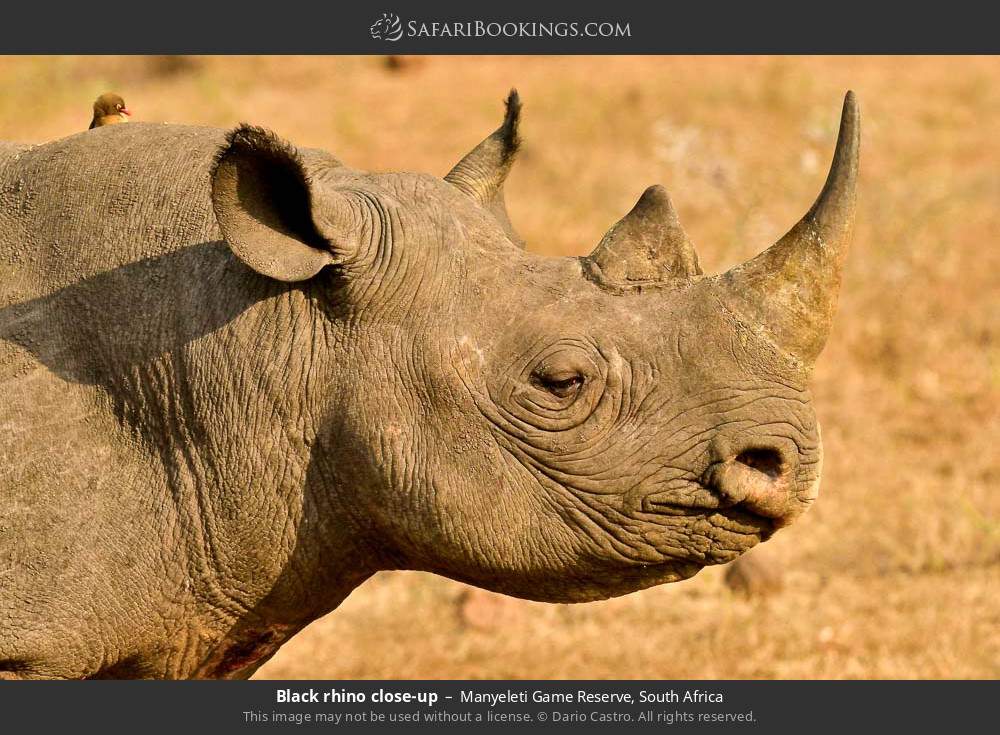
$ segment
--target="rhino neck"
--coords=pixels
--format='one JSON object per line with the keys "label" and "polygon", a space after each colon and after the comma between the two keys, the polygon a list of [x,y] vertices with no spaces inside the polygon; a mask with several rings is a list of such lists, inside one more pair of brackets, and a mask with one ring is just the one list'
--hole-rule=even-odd
{"label": "rhino neck", "polygon": [[[325,396],[332,381],[328,344],[337,337],[331,334],[311,289],[268,282],[246,271],[229,278],[225,294],[194,293],[180,311],[189,318],[187,329],[199,335],[149,361],[121,369],[119,414],[142,440],[154,446],[182,528],[191,529],[187,543],[192,573],[209,610],[224,613],[230,631],[217,645],[215,674],[245,670],[307,623],[334,608],[374,571],[349,514],[341,507],[337,468],[324,458]],[[211,323],[212,329],[194,328],[190,319]]]}

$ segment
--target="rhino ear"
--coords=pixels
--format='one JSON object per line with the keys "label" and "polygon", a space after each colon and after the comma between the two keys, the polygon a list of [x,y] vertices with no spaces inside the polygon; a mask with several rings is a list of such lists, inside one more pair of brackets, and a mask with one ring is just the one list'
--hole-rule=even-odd
{"label": "rhino ear", "polygon": [[289,282],[306,280],[314,276],[325,266],[336,261],[331,240],[317,224],[314,215],[316,193],[297,150],[267,130],[244,124],[228,133],[226,144],[217,156],[211,172],[211,195],[216,218],[224,237],[232,250],[246,265],[265,276]]}

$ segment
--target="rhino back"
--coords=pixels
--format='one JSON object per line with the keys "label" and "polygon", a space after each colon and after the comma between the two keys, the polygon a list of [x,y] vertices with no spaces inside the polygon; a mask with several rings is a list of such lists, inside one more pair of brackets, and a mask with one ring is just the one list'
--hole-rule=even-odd
{"label": "rhino back", "polygon": [[39,296],[70,283],[138,261],[174,251],[187,245],[219,239],[209,199],[208,168],[223,139],[223,131],[206,128],[158,124],[133,124],[104,127],[38,146],[10,146],[0,149],[0,232],[2,305]]}
{"label": "rhino back", "polygon": [[230,319],[246,302],[235,303],[217,288],[205,287],[228,279],[236,294],[239,284],[260,285],[260,279],[250,279],[220,237],[210,202],[209,169],[225,134],[215,129],[161,124],[130,124],[104,127],[39,146],[17,148],[9,155],[0,154],[0,337],[69,382],[101,383],[124,367],[163,354]]}

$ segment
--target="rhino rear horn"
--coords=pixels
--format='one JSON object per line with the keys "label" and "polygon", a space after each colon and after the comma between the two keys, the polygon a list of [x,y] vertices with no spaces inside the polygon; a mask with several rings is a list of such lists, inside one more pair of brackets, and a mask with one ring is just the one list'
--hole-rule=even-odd
{"label": "rhino rear horn", "polygon": [[507,96],[505,117],[501,126],[460,160],[444,178],[479,204],[490,210],[513,242],[523,249],[524,243],[511,224],[505,205],[503,187],[520,145],[518,130],[520,117],[521,103],[517,91],[513,88]]}
{"label": "rhino rear horn", "polygon": [[787,234],[761,254],[723,274],[717,282],[718,294],[724,304],[743,317],[763,327],[777,346],[800,362],[805,369],[810,369],[826,343],[836,305],[843,264],[852,234],[859,164],[860,116],[857,100],[852,91],[845,98],[836,150],[825,186],[811,209]]}
{"label": "rhino rear horn", "polygon": [[591,255],[584,261],[594,278],[607,285],[623,287],[662,282],[672,278],[688,278],[702,273],[695,249],[681,226],[676,212],[665,188],[659,185],[648,187],[630,212],[610,228]]}

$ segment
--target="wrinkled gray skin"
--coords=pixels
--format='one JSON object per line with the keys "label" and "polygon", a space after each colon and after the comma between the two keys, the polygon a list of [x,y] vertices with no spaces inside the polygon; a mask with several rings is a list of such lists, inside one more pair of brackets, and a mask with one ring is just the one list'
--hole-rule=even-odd
{"label": "wrinkled gray skin", "polygon": [[689,577],[706,565],[731,561],[803,512],[816,496],[822,448],[806,380],[829,328],[851,216],[857,161],[857,108],[849,95],[835,164],[820,200],[790,234],[763,255],[719,277],[705,277],[662,188],[651,188],[589,258],[549,258],[524,251],[503,210],[502,185],[516,150],[519,101],[512,95],[504,124],[446,176],[357,172],[320,151],[298,151],[259,129],[220,130],[152,124],[114,125],[35,147],[0,146],[0,677],[247,677],[297,631],[336,606],[372,573],[386,569],[422,569],[512,595],[548,601],[591,601]]}

